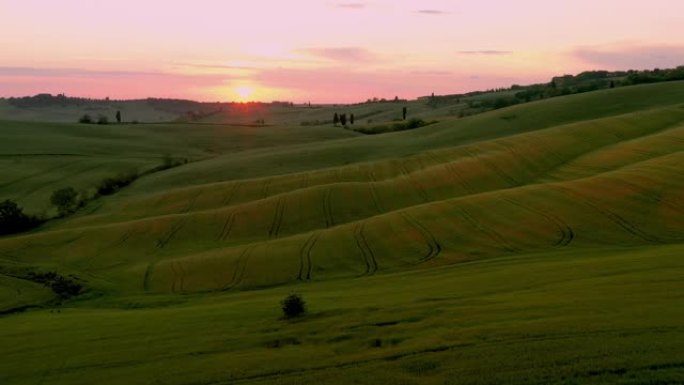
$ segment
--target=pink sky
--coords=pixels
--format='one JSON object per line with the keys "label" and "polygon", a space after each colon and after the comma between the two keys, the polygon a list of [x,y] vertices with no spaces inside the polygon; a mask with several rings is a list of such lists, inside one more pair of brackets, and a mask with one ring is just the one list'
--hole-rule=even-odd
{"label": "pink sky", "polygon": [[423,0],[331,1],[297,0],[279,1],[161,0],[0,0],[0,97],[30,95],[43,92],[92,97],[137,98],[149,96],[187,98],[202,100],[286,100],[298,102],[356,102],[372,97],[411,98],[432,93],[442,94],[545,81],[556,75],[594,69],[666,68],[684,64],[684,0],[631,1],[627,0]]}

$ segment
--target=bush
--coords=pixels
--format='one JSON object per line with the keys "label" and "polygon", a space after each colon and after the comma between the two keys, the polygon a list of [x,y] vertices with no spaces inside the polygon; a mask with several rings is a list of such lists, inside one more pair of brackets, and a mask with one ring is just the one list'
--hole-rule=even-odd
{"label": "bush", "polygon": [[88,124],[92,124],[93,122],[93,121],[90,115],[86,114],[85,114],[79,118],[79,123]]}
{"label": "bush", "polygon": [[98,117],[97,124],[102,125],[107,125],[108,123],[108,119],[107,117],[103,115],[99,115]]}
{"label": "bush", "polygon": [[129,185],[138,178],[138,174],[133,172],[126,174],[122,174],[116,177],[111,178],[107,178],[101,181],[97,188],[97,196],[103,196],[110,195],[116,192],[122,188]]}
{"label": "bush", "polygon": [[0,235],[11,234],[17,233],[31,229],[40,225],[42,221],[39,218],[25,214],[21,208],[14,201],[6,200],[0,203]]}
{"label": "bush", "polygon": [[50,199],[51,203],[58,209],[60,215],[63,216],[68,214],[74,211],[77,206],[77,200],[78,194],[74,188],[70,187],[67,187],[62,189],[54,191]]}
{"label": "bush", "polygon": [[299,295],[295,294],[291,294],[283,300],[281,304],[284,318],[289,319],[296,318],[302,316],[306,312],[305,303],[303,299]]}
{"label": "bush", "polygon": [[74,280],[60,275],[53,271],[45,273],[38,273],[30,272],[27,278],[34,282],[40,283],[49,288],[62,299],[67,299],[79,295],[83,289],[82,285]]}

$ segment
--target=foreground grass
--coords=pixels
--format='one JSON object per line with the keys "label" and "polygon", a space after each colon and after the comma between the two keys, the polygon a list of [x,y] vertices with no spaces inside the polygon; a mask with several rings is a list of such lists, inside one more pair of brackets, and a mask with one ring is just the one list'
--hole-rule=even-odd
{"label": "foreground grass", "polygon": [[[78,384],[162,383],[167,384],[294,384],[305,383],[356,384],[557,383],[673,383],[684,380],[684,331],[681,321],[684,317],[681,245],[644,248],[546,253],[511,257],[416,272],[290,286],[246,292],[179,297],[174,296],[104,297],[89,302],[68,304],[58,313],[48,309],[4,317],[0,323],[0,378],[3,384],[45,383]],[[308,303],[310,314],[297,322],[280,320],[279,301],[290,292],[300,292]]]}

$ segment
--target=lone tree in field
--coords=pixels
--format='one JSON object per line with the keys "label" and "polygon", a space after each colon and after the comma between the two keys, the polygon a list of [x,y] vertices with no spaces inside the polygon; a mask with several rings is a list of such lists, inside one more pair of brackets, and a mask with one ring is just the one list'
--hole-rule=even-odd
{"label": "lone tree in field", "polygon": [[407,107],[403,107],[402,112],[403,120],[406,120],[407,114]]}
{"label": "lone tree in field", "polygon": [[339,122],[339,117],[337,113],[335,113],[333,119],[334,126],[337,126]]}
{"label": "lone tree in field", "polygon": [[299,317],[305,314],[306,310],[304,300],[299,295],[295,294],[291,294],[282,301],[281,305],[283,313],[285,319],[290,319]]}
{"label": "lone tree in field", "polygon": [[340,122],[342,126],[346,126],[347,120],[346,114],[341,114],[340,117]]}
{"label": "lone tree in field", "polygon": [[121,112],[119,111],[117,111],[116,116],[117,123],[119,123],[120,125],[121,121]]}
{"label": "lone tree in field", "polygon": [[352,114],[354,113],[350,114],[350,124],[353,125],[354,125],[354,114]]}
{"label": "lone tree in field", "polygon": [[77,203],[77,198],[78,194],[74,188],[70,187],[66,187],[59,190],[54,191],[50,199],[51,203],[58,209],[60,216],[64,216],[74,211],[76,207]]}

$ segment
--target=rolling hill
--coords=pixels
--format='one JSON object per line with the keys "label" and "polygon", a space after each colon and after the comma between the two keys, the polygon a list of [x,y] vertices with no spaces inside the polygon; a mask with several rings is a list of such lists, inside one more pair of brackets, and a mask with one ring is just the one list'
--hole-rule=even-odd
{"label": "rolling hill", "polygon": [[[64,185],[89,190],[102,178],[130,169],[152,170],[166,154],[191,160],[186,165],[145,175],[115,195],[96,199],[72,216],[54,220],[31,232],[0,238],[0,309],[8,313],[34,306],[38,309],[1,317],[0,339],[6,347],[0,368],[8,384],[46,379],[52,383],[82,383],[96,375],[105,383],[144,382],[157,374],[166,383],[224,383],[291,384],[306,382],[433,384],[448,378],[454,383],[617,383],[674,382],[683,380],[682,277],[684,238],[684,81],[598,91],[528,103],[468,117],[439,116],[440,110],[425,107],[424,117],[437,117],[439,123],[414,130],[368,136],[327,125],[302,126],[300,113],[272,127],[240,125],[215,115],[203,122],[106,126],[12,122],[2,123],[0,198],[13,198],[32,211],[46,211],[49,194]],[[65,302],[56,314],[54,293],[26,277],[29,271],[54,271],[82,282],[88,291]],[[302,292],[313,313],[301,322],[278,320],[278,301],[290,291]]]}

